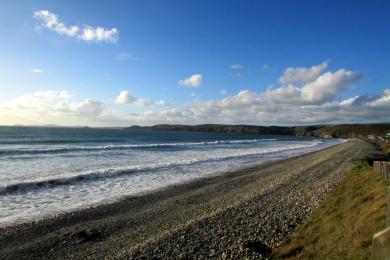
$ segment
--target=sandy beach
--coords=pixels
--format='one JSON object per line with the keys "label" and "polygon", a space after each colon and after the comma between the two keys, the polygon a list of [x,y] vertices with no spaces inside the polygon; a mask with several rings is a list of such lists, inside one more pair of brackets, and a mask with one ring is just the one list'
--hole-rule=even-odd
{"label": "sandy beach", "polygon": [[365,142],[349,142],[329,148],[297,157],[197,180],[192,182],[173,186],[146,195],[129,197],[117,202],[77,211],[56,217],[0,229],[0,259],[65,258],[91,259],[110,258],[202,258],[215,257],[224,258],[249,257],[261,258],[267,256],[290,236],[343,177],[357,159],[366,157],[374,150],[373,146]]}

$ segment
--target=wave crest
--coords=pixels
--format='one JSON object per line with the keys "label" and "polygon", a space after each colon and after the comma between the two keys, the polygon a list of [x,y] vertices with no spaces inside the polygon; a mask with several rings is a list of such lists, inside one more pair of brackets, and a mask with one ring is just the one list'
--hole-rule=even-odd
{"label": "wave crest", "polygon": [[47,188],[51,188],[57,186],[73,184],[82,181],[94,180],[106,178],[110,178],[122,175],[148,171],[153,171],[169,167],[177,167],[213,161],[227,160],[241,157],[282,152],[296,149],[313,147],[321,143],[318,142],[308,144],[294,145],[279,147],[270,147],[266,149],[242,150],[239,152],[214,156],[206,156],[202,158],[184,160],[171,162],[150,164],[148,165],[142,165],[94,170],[76,173],[74,175],[61,177],[61,176],[55,177],[57,178],[37,180],[29,182],[11,184],[1,187],[0,185],[0,196],[18,192],[25,192]]}
{"label": "wave crest", "polygon": [[48,148],[26,149],[6,149],[0,150],[0,156],[20,155],[41,154],[53,154],[86,151],[116,150],[137,149],[160,148],[187,147],[192,146],[214,145],[223,144],[237,144],[254,143],[262,141],[276,141],[279,139],[251,139],[249,140],[223,140],[204,142],[173,143],[166,143],[144,144],[128,144],[118,145],[114,144],[97,146],[85,146],[63,147]]}

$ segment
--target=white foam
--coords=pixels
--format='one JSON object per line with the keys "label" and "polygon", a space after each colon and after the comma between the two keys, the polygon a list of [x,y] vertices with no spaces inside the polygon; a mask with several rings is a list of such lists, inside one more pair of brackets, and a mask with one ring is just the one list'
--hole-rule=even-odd
{"label": "white foam", "polygon": [[[216,173],[248,166],[280,158],[293,156],[324,148],[339,143],[335,141],[325,142],[318,140],[312,141],[302,141],[270,142],[265,145],[236,147],[230,140],[231,146],[223,147],[188,149],[181,151],[134,151],[121,154],[116,153],[108,158],[98,156],[94,161],[89,157],[71,159],[82,165],[81,170],[74,170],[62,171],[62,167],[56,174],[55,165],[50,165],[45,169],[42,164],[49,161],[37,161],[37,171],[32,175],[27,175],[20,179],[5,179],[3,189],[15,185],[16,192],[5,193],[1,195],[0,218],[0,226],[24,221],[91,205],[113,201],[123,196],[150,191],[169,185],[207,176]],[[27,187],[31,184],[38,187],[23,190],[22,186]],[[63,169],[72,169],[70,165],[65,165]],[[113,167],[108,165],[120,165]],[[65,158],[63,163],[68,162]]]}

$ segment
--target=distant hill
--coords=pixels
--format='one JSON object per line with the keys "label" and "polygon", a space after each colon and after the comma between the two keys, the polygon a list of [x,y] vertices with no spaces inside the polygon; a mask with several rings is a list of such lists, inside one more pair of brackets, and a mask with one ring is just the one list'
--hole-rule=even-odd
{"label": "distant hill", "polygon": [[383,136],[390,132],[390,123],[385,123],[381,124],[350,124],[330,125],[312,126],[300,127],[302,126],[295,127],[295,131],[297,135],[306,135],[324,137],[354,138],[365,138],[370,135],[377,136]]}
{"label": "distant hill", "polygon": [[236,133],[255,134],[286,135],[309,136],[332,138],[365,138],[370,135],[381,136],[385,135],[390,132],[390,123],[382,123],[378,124],[350,124],[328,125],[297,126],[290,127],[276,126],[266,126],[244,125],[233,125],[213,124],[191,125],[175,125],[163,124],[151,126],[132,126],[126,129],[144,129],[153,130],[176,131],[214,132],[221,133]]}

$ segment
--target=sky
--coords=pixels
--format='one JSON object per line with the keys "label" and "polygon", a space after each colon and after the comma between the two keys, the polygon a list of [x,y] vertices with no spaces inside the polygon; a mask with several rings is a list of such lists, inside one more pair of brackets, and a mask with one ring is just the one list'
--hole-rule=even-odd
{"label": "sky", "polygon": [[54,124],[68,126],[119,127],[133,125],[222,123],[226,124],[293,125],[378,122],[390,122],[390,30],[389,22],[390,2],[384,0],[362,1],[358,0],[318,1],[254,1],[244,0],[208,1],[204,0],[188,1],[155,0],[125,1],[36,1],[2,0],[0,11],[0,125],[39,125]]}

